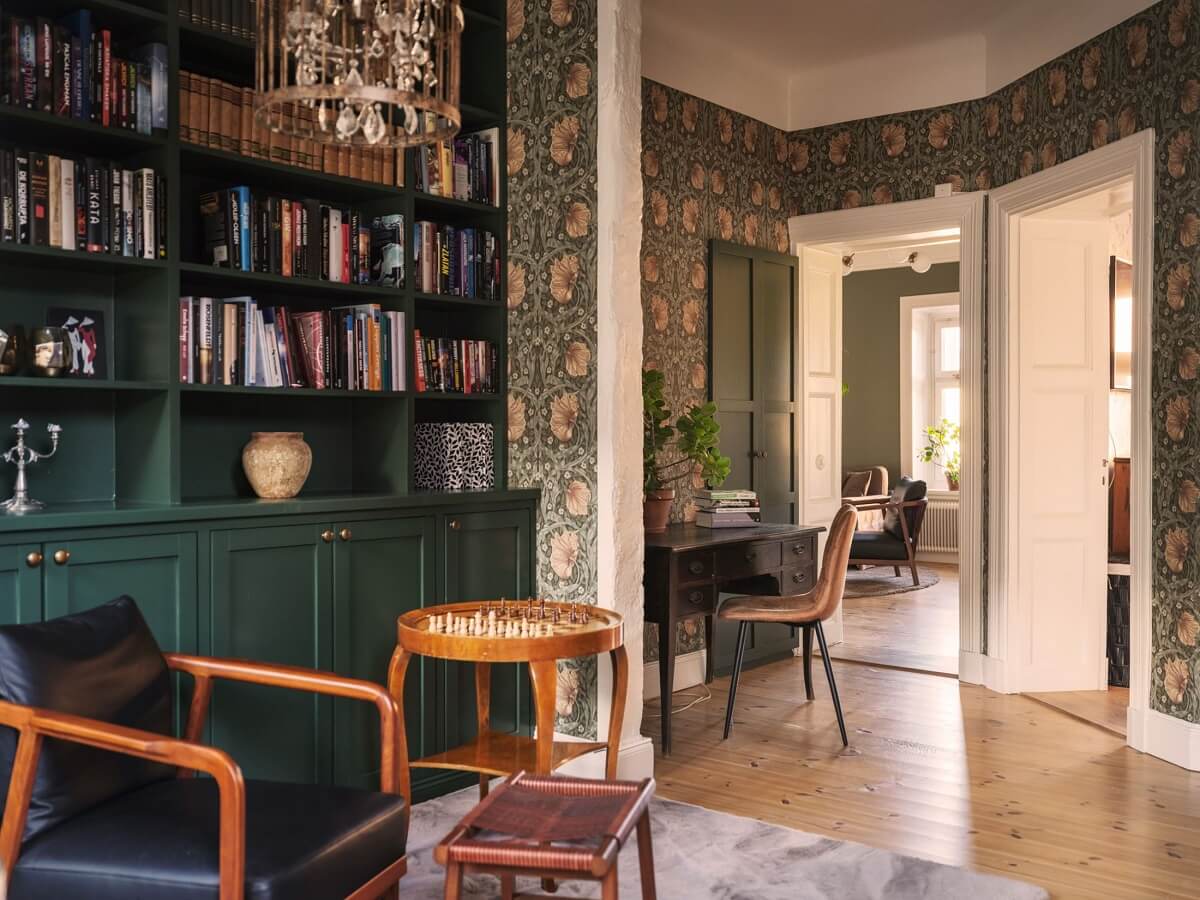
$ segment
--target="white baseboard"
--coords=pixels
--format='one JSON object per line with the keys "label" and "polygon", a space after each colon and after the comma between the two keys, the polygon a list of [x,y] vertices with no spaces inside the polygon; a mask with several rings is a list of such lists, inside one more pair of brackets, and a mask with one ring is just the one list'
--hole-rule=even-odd
{"label": "white baseboard", "polygon": [[1191,771],[1200,771],[1200,724],[1189,722],[1152,710],[1129,707],[1127,714],[1128,744],[1135,749],[1162,759]]}
{"label": "white baseboard", "polygon": [[[654,750],[652,740],[642,734],[636,739],[622,743],[618,756],[617,779],[637,781],[654,776]],[[555,771],[557,774],[570,775],[576,777],[599,779],[605,779],[605,753],[602,749],[571,760]],[[575,741],[580,739],[556,733],[555,740]]]}
{"label": "white baseboard", "polygon": [[918,552],[917,557],[918,563],[931,563],[957,566],[959,562],[959,555],[958,551],[947,552],[923,550]]}
{"label": "white baseboard", "polygon": [[[676,656],[674,682],[673,687],[676,692],[697,686],[703,683],[706,669],[706,650],[703,649]],[[643,700],[648,701],[660,697],[660,669],[658,659],[644,663]]]}

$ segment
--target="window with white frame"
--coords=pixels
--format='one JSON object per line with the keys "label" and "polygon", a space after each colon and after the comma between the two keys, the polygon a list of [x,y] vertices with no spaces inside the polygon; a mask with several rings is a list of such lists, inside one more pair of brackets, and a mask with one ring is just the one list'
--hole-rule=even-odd
{"label": "window with white frame", "polygon": [[[961,423],[961,330],[957,293],[902,298],[901,319],[901,338],[908,350],[901,355],[902,406],[907,407],[908,414],[902,417],[902,450],[908,469],[917,477],[925,480],[931,490],[944,491],[953,489],[946,473],[949,458],[958,454],[956,431]],[[932,443],[928,428],[940,429],[939,436],[944,445],[934,460],[922,459],[922,450]]]}

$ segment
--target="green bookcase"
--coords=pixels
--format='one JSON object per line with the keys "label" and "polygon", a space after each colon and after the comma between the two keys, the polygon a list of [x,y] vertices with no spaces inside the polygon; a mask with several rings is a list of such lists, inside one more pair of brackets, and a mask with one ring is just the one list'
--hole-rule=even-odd
{"label": "green bookcase", "polygon": [[[404,187],[383,186],[196,146],[179,140],[179,69],[251,85],[253,42],[197,27],[179,16],[175,0],[48,0],[55,18],[84,5],[128,42],[163,41],[168,47],[171,128],[150,137],[0,105],[0,140],[29,149],[110,158],[130,167],[151,166],[167,176],[168,254],[166,260],[141,260],[0,243],[0,324],[41,325],[52,306],[98,309],[105,315],[107,378],[100,380],[0,377],[0,449],[9,446],[7,425],[23,416],[33,425],[29,443],[42,450],[48,421],[64,427],[59,453],[29,469],[31,491],[48,509],[22,517],[0,516],[0,625],[75,612],[124,592],[138,600],[161,644],[168,649],[316,666],[383,682],[398,613],[447,600],[534,594],[537,491],[506,489],[506,303],[428,295],[413,290],[411,227],[416,218],[485,228],[495,233],[504,260],[507,198],[502,177],[498,207],[418,194],[410,151]],[[406,313],[409,349],[414,327],[429,335],[489,339],[499,351],[500,390],[494,396],[184,385],[178,379],[178,298],[252,295],[261,302],[315,310],[367,301]],[[406,219],[406,288],[355,286],[214,268],[199,263],[197,194],[207,188],[237,184],[355,206],[366,213],[401,212]],[[223,686],[215,697],[208,735],[233,753],[249,776],[370,784],[375,774],[377,738],[369,715],[340,705]],[[413,490],[412,436],[417,422],[487,422],[493,426],[495,491],[438,495]],[[463,131],[505,126],[505,30],[501,0],[465,0]],[[431,662],[407,682],[406,713],[411,752],[422,756],[457,743],[475,728],[470,667]],[[313,450],[312,473],[300,496],[288,501],[258,501],[242,474],[240,454],[252,431],[302,431]],[[493,723],[529,733],[528,681],[517,667],[504,667],[494,676]],[[425,772],[413,780],[416,799],[470,782],[459,775]],[[18,0],[4,14],[46,14],[46,3]],[[16,468],[0,467],[0,493],[10,494]]]}

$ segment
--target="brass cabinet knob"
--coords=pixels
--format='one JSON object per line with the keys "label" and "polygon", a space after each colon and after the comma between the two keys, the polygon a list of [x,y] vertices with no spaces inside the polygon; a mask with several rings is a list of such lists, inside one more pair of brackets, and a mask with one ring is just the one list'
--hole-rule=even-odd
{"label": "brass cabinet knob", "polygon": [[342,528],[339,533],[340,539],[345,542],[351,540],[352,536],[352,531],[348,528]]}
{"label": "brass cabinet knob", "polygon": [[452,519],[449,523],[450,529],[455,530],[460,530],[461,526],[460,521],[456,519]]}
{"label": "brass cabinet knob", "polygon": [[56,550],[53,555],[54,562],[58,565],[65,565],[69,560],[71,555],[69,551],[65,549]]}
{"label": "brass cabinet knob", "polygon": [[692,591],[689,595],[689,600],[692,604],[697,605],[701,604],[704,600],[704,593],[700,591]]}
{"label": "brass cabinet knob", "polygon": [[805,574],[800,573],[793,573],[792,578],[793,582],[799,584],[806,580]]}
{"label": "brass cabinet knob", "polygon": [[802,555],[805,551],[805,545],[802,543],[797,543],[793,545],[793,550],[794,554],[798,555]]}
{"label": "brass cabinet knob", "polygon": [[332,543],[335,537],[335,533],[331,529],[327,529],[321,533],[321,538],[323,542],[328,543]]}
{"label": "brass cabinet knob", "polygon": [[30,551],[25,558],[27,565],[31,568],[36,568],[40,566],[43,561],[43,554],[38,551]]}

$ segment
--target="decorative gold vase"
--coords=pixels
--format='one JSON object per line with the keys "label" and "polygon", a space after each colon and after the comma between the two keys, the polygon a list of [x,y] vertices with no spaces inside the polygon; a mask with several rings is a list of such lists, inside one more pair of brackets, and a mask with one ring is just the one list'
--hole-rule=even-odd
{"label": "decorative gold vase", "polygon": [[264,499],[285,499],[295,497],[303,486],[310,472],[312,459],[311,449],[303,439],[303,433],[293,432],[254,432],[242,452],[242,463],[245,474],[257,496]]}

